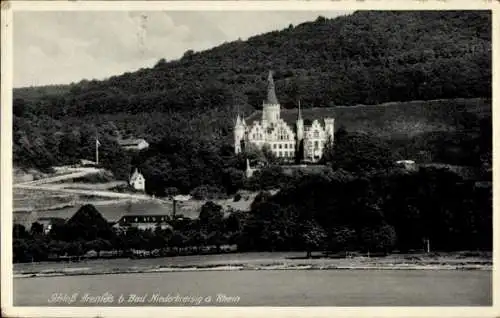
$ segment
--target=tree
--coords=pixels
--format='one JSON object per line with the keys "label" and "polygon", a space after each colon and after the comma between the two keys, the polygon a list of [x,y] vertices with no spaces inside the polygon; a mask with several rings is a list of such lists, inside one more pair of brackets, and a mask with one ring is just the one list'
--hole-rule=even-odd
{"label": "tree", "polygon": [[64,250],[67,255],[72,256],[80,256],[84,254],[84,249],[83,242],[79,240],[75,241],[72,241],[67,243],[65,246]]}
{"label": "tree", "polygon": [[98,238],[98,239],[86,242],[84,245],[86,250],[92,250],[96,251],[97,255],[97,257],[100,257],[100,252],[104,250],[105,251],[107,251],[113,248],[113,246],[109,240],[105,240],[101,238]]}
{"label": "tree", "polygon": [[222,211],[222,206],[218,205],[211,201],[207,201],[201,208],[199,216],[199,220],[201,225],[206,231],[210,232],[222,229],[223,223],[223,219],[224,215]]}
{"label": "tree", "polygon": [[393,227],[387,224],[381,224],[383,225],[372,227],[366,227],[361,230],[361,240],[366,250],[368,251],[389,253],[396,244],[396,233]]}
{"label": "tree", "polygon": [[198,230],[193,230],[188,233],[187,238],[188,236],[188,240],[187,244],[190,246],[195,246],[199,254],[200,251],[200,247],[205,246],[207,242],[208,238],[206,233],[204,231]]}
{"label": "tree", "polygon": [[366,173],[381,169],[387,169],[393,167],[396,160],[389,147],[381,140],[366,134],[354,133],[347,133],[343,131],[337,131],[334,147],[330,149],[330,153],[325,154],[325,160],[330,163],[333,169],[343,169],[352,172],[357,172]]}
{"label": "tree", "polygon": [[13,238],[16,239],[21,239],[29,237],[29,234],[24,226],[20,224],[14,224],[13,227]]}
{"label": "tree", "polygon": [[170,240],[171,247],[172,246],[177,248],[177,253],[180,253],[180,248],[182,248],[186,245],[187,241],[187,237],[182,233],[178,231],[174,231],[174,232]]}
{"label": "tree", "polygon": [[13,255],[13,261],[14,263],[18,262],[22,262],[29,261],[29,248],[28,242],[26,239],[22,239],[14,238],[13,243],[13,251],[12,249]]}
{"label": "tree", "polygon": [[331,230],[329,237],[329,248],[334,251],[342,251],[346,252],[355,249],[357,244],[357,234],[355,230],[349,227],[345,226],[337,226]]}
{"label": "tree", "polygon": [[301,237],[304,242],[306,249],[307,254],[306,257],[311,258],[312,251],[317,248],[322,247],[327,236],[323,228],[316,223],[311,221],[303,225]]}
{"label": "tree", "polygon": [[34,222],[31,227],[31,233],[34,235],[40,235],[44,233],[44,229],[43,225],[37,222]]}

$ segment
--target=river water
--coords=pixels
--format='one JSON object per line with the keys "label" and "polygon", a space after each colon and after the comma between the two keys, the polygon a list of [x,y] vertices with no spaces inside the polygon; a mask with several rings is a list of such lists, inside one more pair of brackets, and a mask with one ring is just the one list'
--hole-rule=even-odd
{"label": "river water", "polygon": [[[97,275],[21,278],[14,278],[14,306],[122,306],[126,305],[131,306],[268,306],[492,306],[492,272],[484,270],[464,271],[454,270],[246,270],[244,271],[207,271]],[[118,304],[119,295],[123,295],[123,303]]]}

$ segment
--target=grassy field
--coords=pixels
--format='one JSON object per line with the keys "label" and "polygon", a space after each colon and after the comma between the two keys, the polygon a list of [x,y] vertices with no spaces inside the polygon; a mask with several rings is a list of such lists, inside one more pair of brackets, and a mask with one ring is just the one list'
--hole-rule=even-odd
{"label": "grassy field", "polygon": [[[55,217],[67,219],[71,217],[84,204],[93,204],[102,215],[106,219],[111,222],[117,221],[122,215],[172,215],[173,211],[172,202],[142,201],[128,200],[124,199],[112,200],[99,198],[97,197],[92,198],[84,196],[68,196],[36,190],[30,190],[16,189],[15,194],[18,198],[14,203],[14,222],[30,227],[32,222],[38,217]],[[214,202],[220,205],[225,209],[232,209],[244,211],[248,211],[257,193],[257,192],[244,194],[240,200],[236,201],[232,198],[221,200],[214,200]],[[202,206],[207,201],[203,200],[190,200],[178,204],[176,214],[191,218],[197,218]]]}
{"label": "grassy field", "polygon": [[[365,132],[376,136],[393,138],[410,137],[424,133],[461,130],[465,114],[468,113],[473,114],[480,118],[491,115],[491,100],[482,98],[458,99],[427,101],[395,102],[377,105],[342,106],[319,108],[302,108],[302,115],[306,124],[315,119],[321,120],[326,117],[335,118],[335,124],[336,128],[343,126],[349,131]],[[298,109],[282,109],[280,117],[288,123],[294,125],[298,114]],[[262,111],[257,111],[246,118],[247,124],[261,119]]]}

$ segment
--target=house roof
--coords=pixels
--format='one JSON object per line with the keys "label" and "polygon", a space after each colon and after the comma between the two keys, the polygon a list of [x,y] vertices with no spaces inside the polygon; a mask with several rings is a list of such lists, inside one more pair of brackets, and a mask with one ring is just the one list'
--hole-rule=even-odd
{"label": "house roof", "polygon": [[122,146],[135,146],[143,142],[147,142],[143,139],[135,139],[132,138],[128,139],[120,139],[118,140],[118,144]]}
{"label": "house roof", "polygon": [[36,222],[41,222],[46,223],[44,222],[51,223],[62,223],[66,222],[66,219],[58,217],[40,217],[36,219]]}
{"label": "house roof", "polygon": [[[165,218],[163,221],[167,221],[170,220],[170,215],[164,214],[139,214],[141,215],[133,214],[132,214],[121,215],[123,216],[119,219],[121,220],[126,217],[128,221],[133,220],[135,221],[129,223],[142,223],[147,224],[152,223],[150,224],[155,224],[158,222],[152,222],[155,221],[162,221],[161,219],[161,218]],[[137,222],[133,219],[137,218]]]}

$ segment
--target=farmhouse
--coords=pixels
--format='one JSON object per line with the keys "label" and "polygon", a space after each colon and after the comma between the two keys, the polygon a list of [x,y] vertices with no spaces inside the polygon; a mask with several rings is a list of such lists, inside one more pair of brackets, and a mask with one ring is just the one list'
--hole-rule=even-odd
{"label": "farmhouse", "polygon": [[145,214],[140,215],[126,215],[121,217],[113,226],[114,229],[119,231],[132,227],[136,228],[140,230],[155,230],[158,226],[162,229],[172,229],[171,225],[167,222],[170,220],[170,216],[165,214],[163,215],[157,215],[155,214],[151,215]]}
{"label": "farmhouse", "polygon": [[145,179],[143,175],[137,170],[139,169],[135,169],[134,173],[132,174],[130,178],[129,183],[135,190],[144,191],[145,191]]}

